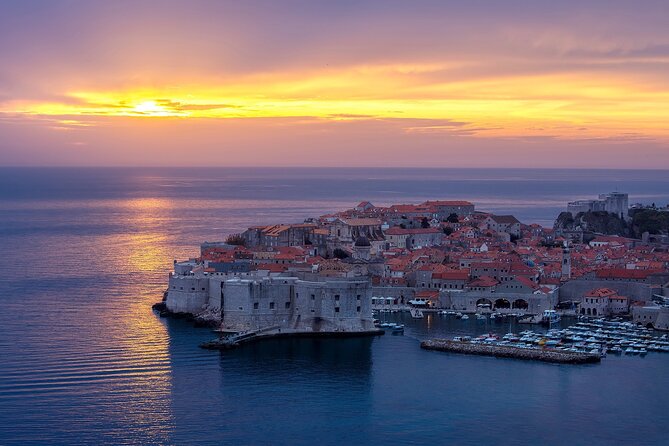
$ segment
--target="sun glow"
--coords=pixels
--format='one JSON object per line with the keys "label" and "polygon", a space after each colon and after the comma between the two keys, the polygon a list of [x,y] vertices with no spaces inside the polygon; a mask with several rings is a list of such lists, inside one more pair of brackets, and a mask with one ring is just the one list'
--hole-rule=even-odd
{"label": "sun glow", "polygon": [[153,100],[146,100],[148,101],[143,101],[136,104],[134,106],[129,114],[134,114],[146,116],[159,116],[157,117],[166,116],[186,116],[186,113],[179,112],[176,110],[170,110],[165,106],[160,104]]}
{"label": "sun glow", "polygon": [[606,79],[587,74],[555,75],[523,75],[423,82],[419,75],[436,67],[380,66],[375,68],[367,66],[314,71],[240,77],[225,83],[210,81],[173,83],[164,88],[136,88],[124,90],[90,90],[65,93],[72,100],[55,103],[27,102],[0,106],[0,113],[12,111],[40,117],[58,116],[60,120],[77,121],[76,116],[90,116],[205,119],[286,118],[306,118],[322,121],[363,120],[392,121],[409,133],[448,133],[471,137],[498,138],[532,137],[566,139],[620,139],[641,138],[669,141],[669,130],[666,126],[669,116],[669,93],[649,90],[624,78],[611,77]]}

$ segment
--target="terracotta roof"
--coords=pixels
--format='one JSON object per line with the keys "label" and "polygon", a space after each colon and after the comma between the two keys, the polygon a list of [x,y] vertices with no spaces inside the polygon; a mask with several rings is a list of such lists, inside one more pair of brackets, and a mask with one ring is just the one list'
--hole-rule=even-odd
{"label": "terracotta roof", "polygon": [[468,284],[469,287],[491,287],[497,285],[499,282],[493,278],[489,276],[481,276]]}
{"label": "terracotta roof", "polygon": [[538,287],[535,283],[526,277],[522,276],[518,276],[514,279],[518,282],[532,289],[537,289]]}
{"label": "terracotta roof", "polygon": [[453,270],[447,271],[437,273],[433,275],[433,278],[443,280],[467,280],[469,277],[469,271],[465,270]]}
{"label": "terracotta roof", "polygon": [[658,272],[653,270],[639,270],[635,269],[615,268],[609,268],[605,269],[601,269],[597,270],[595,274],[597,278],[605,278],[628,279],[645,279],[653,273]]}
{"label": "terracotta roof", "polygon": [[396,226],[383,232],[387,235],[403,235],[420,234],[439,233],[443,232],[437,228],[426,228],[406,229]]}
{"label": "terracotta roof", "polygon": [[428,299],[434,299],[438,298],[439,294],[439,290],[422,290],[415,293],[415,297],[419,298]]}
{"label": "terracotta roof", "polygon": [[599,288],[591,290],[584,295],[586,297],[607,297],[612,296],[617,294],[618,293],[614,290],[607,288]]}
{"label": "terracotta roof", "polygon": [[344,223],[350,226],[376,226],[381,225],[382,222],[380,220],[372,218],[352,218],[350,219],[341,219]]}
{"label": "terracotta roof", "polygon": [[424,205],[431,206],[473,206],[473,203],[466,201],[458,201],[440,200],[437,200],[433,201],[427,201],[423,203]]}

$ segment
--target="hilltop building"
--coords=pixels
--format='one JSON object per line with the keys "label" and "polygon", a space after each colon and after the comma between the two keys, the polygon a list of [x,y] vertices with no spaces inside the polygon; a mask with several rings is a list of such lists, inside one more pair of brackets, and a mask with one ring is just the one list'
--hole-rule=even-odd
{"label": "hilltop building", "polygon": [[607,194],[600,194],[598,200],[579,200],[567,203],[567,211],[569,212],[574,216],[581,212],[605,211],[616,215],[623,219],[629,219],[628,213],[629,209],[629,198],[627,193],[612,192]]}

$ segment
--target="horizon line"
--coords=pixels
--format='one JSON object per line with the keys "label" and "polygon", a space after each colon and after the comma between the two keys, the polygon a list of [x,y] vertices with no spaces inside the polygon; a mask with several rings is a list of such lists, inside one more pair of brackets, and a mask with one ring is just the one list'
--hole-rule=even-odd
{"label": "horizon line", "polygon": [[360,170],[367,169],[395,170],[400,169],[423,170],[450,170],[454,169],[465,170],[549,170],[553,171],[564,170],[602,171],[607,170],[630,171],[669,171],[669,167],[664,168],[642,167],[520,167],[494,167],[484,166],[480,167],[464,166],[443,166],[437,167],[415,166],[332,166],[318,165],[314,166],[302,165],[273,166],[267,165],[218,165],[214,166],[208,165],[183,166],[169,165],[4,165],[0,164],[1,169],[27,169],[31,168],[48,169],[116,169],[122,168],[131,169],[220,169],[224,168],[259,169],[352,169]]}

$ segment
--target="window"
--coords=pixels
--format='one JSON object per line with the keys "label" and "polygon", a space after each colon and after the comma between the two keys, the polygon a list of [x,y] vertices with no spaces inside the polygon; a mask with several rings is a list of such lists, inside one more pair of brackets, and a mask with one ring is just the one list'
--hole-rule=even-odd
{"label": "window", "polygon": [[312,301],[315,300],[315,294],[311,294],[311,299]]}
{"label": "window", "polygon": [[335,313],[339,313],[340,312],[340,308],[339,307],[335,307]]}
{"label": "window", "polygon": [[339,301],[340,297],[340,295],[336,294],[338,295],[333,296],[335,297],[335,301]]}
{"label": "window", "polygon": [[290,302],[286,302],[285,304],[285,308],[288,309],[290,308]]}
{"label": "window", "polygon": [[357,312],[360,313],[361,309],[361,307],[359,306],[357,306]]}
{"label": "window", "polygon": [[357,300],[360,300],[361,299],[361,295],[359,293],[356,297]]}
{"label": "window", "polygon": [[202,291],[205,291],[205,288],[203,286]]}
{"label": "window", "polygon": [[274,302],[270,302],[269,304],[269,308],[272,309],[276,308],[275,307],[275,306]]}
{"label": "window", "polygon": [[259,307],[259,303],[257,302],[256,301],[253,305],[254,310],[257,310]]}

